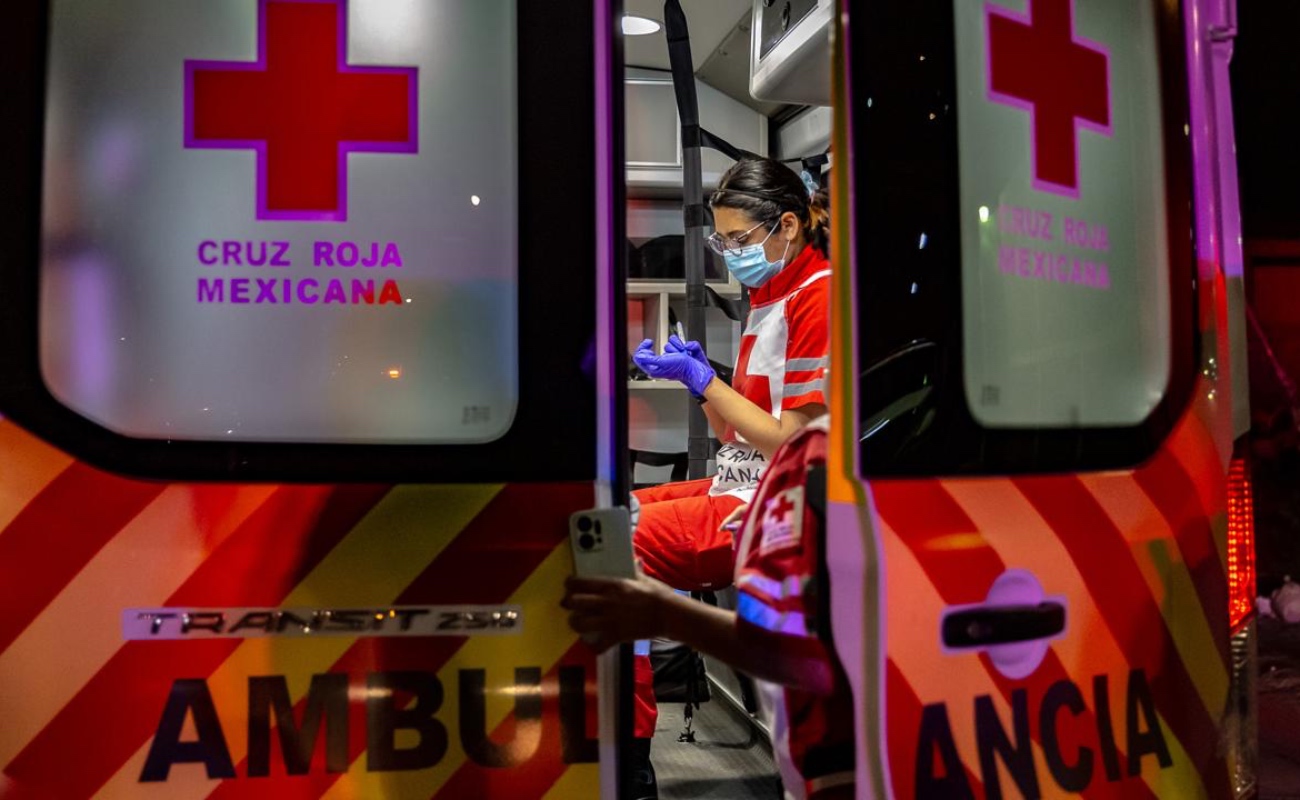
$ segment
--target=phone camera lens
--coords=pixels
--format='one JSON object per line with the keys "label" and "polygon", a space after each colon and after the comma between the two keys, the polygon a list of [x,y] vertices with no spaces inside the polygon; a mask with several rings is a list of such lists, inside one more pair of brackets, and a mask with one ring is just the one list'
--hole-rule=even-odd
{"label": "phone camera lens", "polygon": [[586,550],[591,550],[595,545],[595,539],[590,533],[584,533],[579,538],[578,542],[581,549]]}
{"label": "phone camera lens", "polygon": [[592,525],[592,520],[589,518],[584,516],[578,518],[576,525],[579,531],[585,533],[591,529]]}

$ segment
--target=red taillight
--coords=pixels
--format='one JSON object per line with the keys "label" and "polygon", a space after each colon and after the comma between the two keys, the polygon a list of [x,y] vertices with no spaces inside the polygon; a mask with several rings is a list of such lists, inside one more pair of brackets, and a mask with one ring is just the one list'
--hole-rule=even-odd
{"label": "red taillight", "polygon": [[1227,506],[1227,518],[1228,530],[1227,553],[1229,598],[1229,617],[1231,630],[1235,632],[1254,612],[1256,587],[1252,491],[1248,462],[1242,458],[1234,458],[1230,463],[1228,479]]}

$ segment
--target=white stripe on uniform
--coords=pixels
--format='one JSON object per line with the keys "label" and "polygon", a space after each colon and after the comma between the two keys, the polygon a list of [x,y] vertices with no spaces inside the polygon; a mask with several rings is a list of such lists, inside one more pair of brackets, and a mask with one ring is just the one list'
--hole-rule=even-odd
{"label": "white stripe on uniform", "polygon": [[810,638],[804,614],[792,611],[779,612],[748,593],[741,593],[738,598],[737,613],[744,620],[772,633]]}

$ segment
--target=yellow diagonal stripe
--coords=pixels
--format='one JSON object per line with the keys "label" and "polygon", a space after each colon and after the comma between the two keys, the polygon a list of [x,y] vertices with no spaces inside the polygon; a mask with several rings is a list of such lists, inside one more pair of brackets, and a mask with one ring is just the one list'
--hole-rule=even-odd
{"label": "yellow diagonal stripe", "polygon": [[[192,576],[205,559],[235,532],[276,490],[271,486],[232,487],[219,513],[200,520],[193,510],[200,490],[188,485],[171,485],[127,524],[85,565],[6,650],[0,653],[0,686],[23,687],[23,692],[7,692],[0,706],[0,766],[9,762],[83,689],[123,646],[119,615],[122,609],[159,606]],[[75,648],[68,645],[69,630],[79,631]],[[141,569],[142,561],[166,566]]]}
{"label": "yellow diagonal stripe", "polygon": [[1084,475],[1079,477],[1112,521],[1129,539],[1136,563],[1171,635],[1179,658],[1184,664],[1211,719],[1218,719],[1226,701],[1229,685],[1229,674],[1218,656],[1214,635],[1203,609],[1191,573],[1179,554],[1173,532],[1160,512],[1136,483],[1121,476]]}
{"label": "yellow diagonal stripe", "polygon": [[[284,600],[283,606],[341,607],[390,604],[455,538],[501,490],[501,485],[481,486],[400,486],[379,502]],[[350,637],[324,637],[317,639],[246,639],[207,681],[222,722],[233,761],[238,764],[247,753],[247,678],[251,675],[286,675],[294,703],[306,695],[311,675],[326,672],[357,640]],[[167,783],[137,784],[151,741],[145,743],[96,796],[104,798],[204,798],[216,787],[201,764],[174,765]]]}
{"label": "yellow diagonal stripe", "polygon": [[0,534],[38,493],[74,461],[71,457],[39,440],[11,422],[0,420],[0,511]]}
{"label": "yellow diagonal stripe", "polygon": [[[325,796],[323,800],[348,800],[352,798],[395,797],[432,797],[467,760],[458,738],[458,670],[466,668],[485,669],[490,690],[486,702],[487,730],[492,732],[513,710],[514,700],[505,688],[513,681],[515,667],[539,666],[545,676],[577,640],[559,606],[565,578],[572,572],[572,559],[567,541],[554,550],[507,601],[523,607],[523,629],[521,635],[505,637],[487,636],[471,638],[437,674],[447,698],[437,716],[449,733],[448,752],[437,765],[428,770],[379,774],[365,772],[366,757],[363,753]],[[575,796],[595,796],[598,778],[596,770],[591,769],[591,792]]]}
{"label": "yellow diagonal stripe", "polygon": [[597,764],[578,764],[569,766],[549,792],[544,796],[542,800],[576,800],[585,799],[596,800],[599,795],[599,768]]}
{"label": "yellow diagonal stripe", "polygon": [[1171,438],[1167,447],[1193,483],[1203,512],[1209,518],[1222,570],[1227,571],[1227,518],[1226,514],[1227,458],[1230,454],[1230,447],[1223,460],[1208,426],[1211,422],[1189,418],[1180,429],[1179,434]]}
{"label": "yellow diagonal stripe", "polygon": [[[1142,758],[1142,776],[1157,798],[1185,798],[1189,800],[1201,800],[1209,796],[1202,777],[1197,770],[1191,768],[1192,762],[1182,743],[1164,716],[1157,713],[1157,718],[1165,735],[1165,740],[1168,747],[1173,768],[1162,770],[1156,759],[1150,756]],[[1113,713],[1117,714],[1121,713],[1121,709],[1116,708]],[[1121,720],[1123,716],[1116,716],[1112,719]],[[1117,693],[1116,700],[1122,699]],[[1072,793],[1071,797],[1078,797]]]}

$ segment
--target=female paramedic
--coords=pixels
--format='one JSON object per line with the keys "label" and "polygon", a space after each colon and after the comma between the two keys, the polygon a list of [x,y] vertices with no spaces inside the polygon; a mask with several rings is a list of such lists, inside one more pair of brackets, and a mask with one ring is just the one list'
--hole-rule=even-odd
{"label": "female paramedic", "polygon": [[687,599],[655,579],[570,579],[563,605],[571,611],[569,624],[599,651],[620,642],[659,636],[679,641],[722,660],[758,679],[763,710],[769,723],[786,797],[828,800],[854,797],[854,734],[853,701],[848,681],[830,643],[829,592],[822,563],[824,548],[824,481],[816,484],[807,479],[810,469],[825,466],[827,441],[824,416],[793,436],[776,454],[743,518],[734,577],[739,594],[736,613]]}
{"label": "female paramedic", "polygon": [[[731,386],[718,379],[699,343],[671,337],[660,355],[655,353],[652,340],[643,341],[634,356],[635,363],[651,377],[682,381],[703,409],[722,446],[716,457],[717,470],[713,478],[665,485],[636,492],[640,510],[634,536],[634,549],[644,573],[680,590],[721,588],[731,583],[735,553],[731,534],[721,526],[725,518],[752,498],[769,457],[795,432],[826,411],[824,380],[829,348],[828,196],[807,173],[801,177],[780,162],[762,157],[740,160],[723,175],[710,202],[716,231],[706,241],[740,283],[749,288],[751,305]],[[657,717],[648,652],[639,651],[635,666],[637,743],[633,756],[651,787],[655,783],[648,750]]]}
{"label": "female paramedic", "polygon": [[678,589],[699,590],[724,587],[730,583],[734,555],[731,535],[720,524],[738,505],[750,501],[769,457],[792,434],[825,411],[824,378],[828,360],[828,295],[830,268],[827,258],[829,214],[827,196],[807,174],[802,178],[780,162],[762,157],[740,160],[723,175],[710,202],[716,230],[707,241],[710,248],[722,255],[730,272],[749,289],[751,305],[731,387],[717,378],[698,342],[671,338],[660,355],[646,339],[634,354],[634,362],[651,377],[682,381],[704,410],[722,446],[716,457],[717,471],[711,479],[673,483],[636,492],[641,511],[633,545],[645,573]]}

